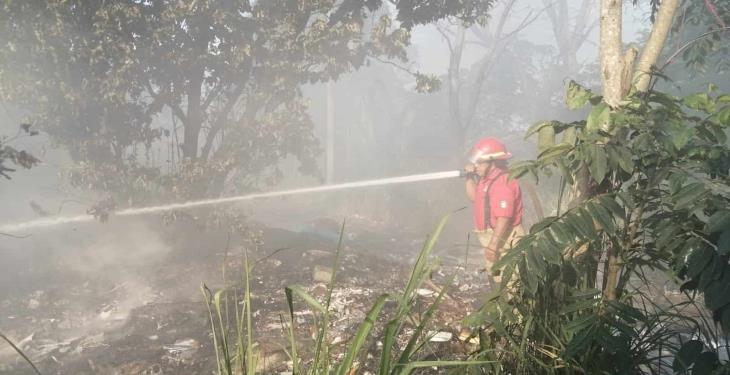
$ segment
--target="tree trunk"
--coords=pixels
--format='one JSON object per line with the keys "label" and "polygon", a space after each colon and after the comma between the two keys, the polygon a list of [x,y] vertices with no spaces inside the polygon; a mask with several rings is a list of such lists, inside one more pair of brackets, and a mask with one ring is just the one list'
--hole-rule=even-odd
{"label": "tree trunk", "polygon": [[184,136],[182,148],[184,158],[192,160],[196,160],[198,155],[198,141],[202,123],[201,102],[202,70],[189,83],[187,97],[187,113],[186,120],[184,124]]}
{"label": "tree trunk", "polygon": [[[624,60],[622,50],[622,0],[602,0],[600,14],[600,43],[601,75],[603,87],[604,101],[613,108],[619,107],[623,95],[624,67]],[[620,255],[618,249],[612,245],[608,250],[605,280],[603,287],[603,298],[609,301],[616,299],[616,288],[618,276],[620,272]]]}
{"label": "tree trunk", "polygon": [[622,97],[622,78],[623,74],[622,53],[622,0],[601,0],[600,21],[600,46],[601,74],[603,87],[604,101],[613,108],[618,107]]}
{"label": "tree trunk", "polygon": [[[629,79],[637,51],[630,48],[624,56],[622,52],[621,21],[622,2],[618,0],[602,0],[601,7],[601,68],[603,87],[604,101],[613,108],[617,108],[629,88]],[[657,59],[663,48],[675,12],[679,5],[679,0],[664,0],[661,4],[656,21],[652,28],[651,35],[642,53],[636,71],[633,76],[638,91],[647,91],[649,83],[651,66],[656,64]],[[636,228],[632,228],[632,233],[629,237],[627,243],[622,246],[611,246],[608,251],[605,280],[603,292],[604,298],[609,301],[618,299],[620,291],[618,287],[619,276],[622,270],[622,260],[623,252],[632,246]],[[640,220],[640,213],[636,220]]]}

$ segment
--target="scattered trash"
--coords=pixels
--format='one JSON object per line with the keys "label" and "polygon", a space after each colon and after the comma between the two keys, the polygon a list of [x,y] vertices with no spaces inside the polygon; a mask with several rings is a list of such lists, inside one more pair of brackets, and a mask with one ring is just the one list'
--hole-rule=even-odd
{"label": "scattered trash", "polygon": [[425,297],[430,297],[434,295],[435,293],[435,292],[429,289],[418,289],[417,292],[418,295]]}
{"label": "scattered trash", "polygon": [[197,340],[190,338],[187,339],[179,340],[171,345],[164,345],[163,349],[168,351],[169,353],[174,354],[188,351],[197,350],[201,345]]}
{"label": "scattered trash", "polygon": [[454,335],[450,332],[446,331],[440,331],[442,332],[434,333],[429,333],[430,338],[429,341],[434,342],[447,342],[451,340],[453,336]]}
{"label": "scattered trash", "polygon": [[22,350],[23,349],[25,349],[28,344],[32,341],[35,334],[35,332],[32,333],[23,339],[16,343],[16,346]]}
{"label": "scattered trash", "polygon": [[324,266],[319,265],[315,265],[313,272],[313,278],[315,282],[319,282],[328,283],[332,280],[332,268]]}
{"label": "scattered trash", "polygon": [[471,344],[479,344],[479,338],[478,334],[474,333],[471,328],[465,327],[460,331],[459,337],[458,337],[460,341],[467,342]]}
{"label": "scattered trash", "polygon": [[28,309],[33,310],[37,309],[40,305],[40,303],[38,300],[34,299],[30,299],[28,302]]}
{"label": "scattered trash", "polygon": [[34,361],[40,361],[49,357],[53,353],[57,351],[60,353],[65,353],[69,351],[70,347],[75,341],[79,340],[79,337],[74,337],[61,341],[56,341],[49,339],[38,340],[38,344],[31,353],[32,353],[31,359]]}
{"label": "scattered trash", "polygon": [[334,255],[332,252],[328,251],[313,249],[305,252],[304,255],[307,256],[315,258],[329,257]]}
{"label": "scattered trash", "polygon": [[40,307],[42,297],[44,296],[45,292],[41,290],[37,290],[31,294],[27,304],[27,308],[31,310],[34,310]]}

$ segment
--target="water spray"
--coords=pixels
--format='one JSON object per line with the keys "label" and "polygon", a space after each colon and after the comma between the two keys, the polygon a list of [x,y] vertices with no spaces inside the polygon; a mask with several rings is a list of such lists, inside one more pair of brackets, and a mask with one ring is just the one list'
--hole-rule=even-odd
{"label": "water spray", "polygon": [[[125,209],[113,212],[113,216],[133,216],[175,210],[179,210],[204,206],[238,202],[257,199],[303,194],[366,187],[389,185],[423,181],[444,179],[462,176],[462,170],[430,173],[395,177],[335,184],[262,193],[258,193],[228,197],[192,201],[153,206]],[[87,222],[95,220],[95,215],[87,214],[85,215],[55,217],[38,219],[19,223],[0,225],[0,232],[9,233],[16,233],[23,230],[55,226],[65,224]]]}

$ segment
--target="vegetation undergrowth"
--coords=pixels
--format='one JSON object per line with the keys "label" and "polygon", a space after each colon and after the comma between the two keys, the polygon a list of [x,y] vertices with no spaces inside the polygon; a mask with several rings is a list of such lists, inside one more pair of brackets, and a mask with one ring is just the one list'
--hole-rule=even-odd
{"label": "vegetation undergrowth", "polygon": [[[433,302],[421,313],[414,310],[418,289],[439,264],[429,259],[435,244],[450,215],[445,215],[426,241],[419,254],[403,291],[383,294],[378,296],[354,335],[347,341],[344,357],[339,361],[334,361],[329,331],[332,314],[331,305],[342,248],[342,238],[345,228],[343,221],[332,267],[333,271],[323,303],[308,293],[302,285],[291,285],[284,288],[290,316],[282,324],[289,337],[289,346],[286,351],[292,363],[292,373],[297,374],[350,374],[361,369],[361,358],[366,355],[368,338],[376,328],[379,317],[388,303],[394,304],[394,311],[383,327],[382,346],[379,350],[380,359],[377,373],[381,375],[406,375],[420,368],[457,368],[489,364],[487,360],[460,361],[456,360],[423,360],[423,353],[433,334],[427,330],[438,307],[443,300],[455,275],[450,277],[446,287],[441,289]],[[251,307],[250,274],[253,270],[245,253],[243,269],[243,297],[232,288],[226,288],[212,293],[206,286],[202,287],[208,308],[213,335],[219,374],[253,374],[256,370],[256,343],[253,337]],[[314,312],[314,326],[317,331],[311,359],[302,357],[295,331],[294,303],[296,298],[302,301]],[[401,350],[396,339],[404,334],[404,327],[412,321],[418,322],[409,335],[406,346]],[[229,315],[229,297],[235,304],[235,320],[232,325]],[[411,319],[414,314],[421,314],[415,319]]]}
{"label": "vegetation undergrowth", "polygon": [[[498,347],[505,350],[474,354],[473,358],[497,360],[502,367],[493,372],[564,374],[584,373],[657,374],[662,373],[729,374],[727,337],[730,327],[730,150],[727,139],[730,122],[730,95],[718,93],[713,86],[706,92],[680,98],[656,91],[630,93],[619,108],[609,108],[601,97],[571,81],[566,98],[571,109],[593,106],[586,120],[567,123],[548,121],[535,124],[526,135],[538,134],[541,151],[537,159],[513,165],[513,177],[558,173],[562,182],[557,213],[537,223],[495,267],[503,267],[503,288],[489,297],[481,310],[468,320],[475,326],[488,325],[481,349]],[[660,280],[679,285],[683,298],[666,299]]]}

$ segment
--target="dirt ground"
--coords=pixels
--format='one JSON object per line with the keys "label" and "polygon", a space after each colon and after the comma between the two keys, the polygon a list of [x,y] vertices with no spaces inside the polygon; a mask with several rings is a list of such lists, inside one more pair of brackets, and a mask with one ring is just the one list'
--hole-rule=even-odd
{"label": "dirt ground", "polygon": [[[185,235],[158,239],[167,250],[159,252],[139,252],[114,249],[115,256],[126,255],[101,264],[93,248],[102,242],[90,242],[90,252],[74,253],[73,257],[86,267],[69,267],[69,261],[47,249],[69,244],[55,243],[38,243],[24,256],[17,255],[17,249],[0,248],[5,264],[0,271],[0,331],[14,341],[35,363],[43,374],[214,374],[216,369],[210,321],[201,290],[201,282],[214,291],[226,285],[240,286],[244,246],[253,264],[252,284],[255,337],[260,357],[259,371],[263,373],[283,373],[291,370],[291,363],[284,350],[289,345],[280,320],[288,315],[284,287],[293,284],[302,285],[310,294],[322,299],[326,291],[326,280],[338,237],[339,223],[331,218],[308,221],[298,230],[284,229],[252,223],[250,230],[256,239],[230,238],[224,232],[204,231],[191,225],[162,230]],[[333,317],[329,339],[334,345],[333,358],[338,358],[378,295],[402,290],[427,233],[398,233],[366,220],[352,220],[347,226],[332,304]],[[462,319],[478,306],[478,298],[488,292],[484,277],[473,269],[460,269],[456,280],[429,330],[452,333],[449,340],[430,343],[426,351],[432,358],[457,358],[468,351],[468,345],[457,339]],[[464,257],[464,246],[453,241],[441,241],[433,254],[442,260],[442,265],[420,292],[419,308],[425,308],[448,275],[457,270]],[[299,349],[305,359],[312,340],[312,313],[303,301],[295,301]],[[30,368],[5,342],[0,342],[0,374],[33,374]],[[104,242],[103,247],[134,239],[133,231]],[[377,353],[381,331],[377,330],[369,337],[370,353]],[[153,243],[140,235],[139,249]],[[365,361],[374,361],[374,356],[366,356]],[[225,263],[226,281],[222,278]]]}

